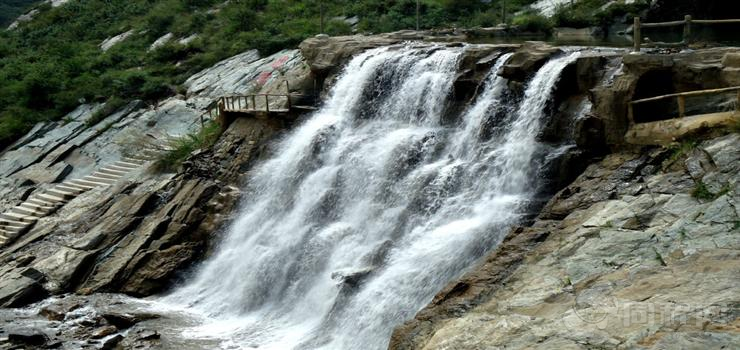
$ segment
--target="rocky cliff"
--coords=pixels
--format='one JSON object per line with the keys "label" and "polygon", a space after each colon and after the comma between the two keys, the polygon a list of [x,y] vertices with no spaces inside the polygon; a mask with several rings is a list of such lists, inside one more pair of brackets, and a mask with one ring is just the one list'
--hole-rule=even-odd
{"label": "rocky cliff", "polygon": [[[3,264],[0,280],[0,304],[6,307],[20,306],[54,294],[73,292],[86,294],[104,291],[122,292],[134,295],[150,295],[168,286],[175,273],[203,254],[239,198],[239,187],[250,162],[254,161],[274,134],[286,126],[289,121],[244,119],[229,125],[213,148],[194,155],[175,173],[163,173],[148,167],[151,161],[111,185],[94,188],[68,201],[54,213],[41,218],[16,237],[8,237],[0,253]],[[194,76],[186,82],[187,96],[176,96],[151,107],[133,103],[92,125],[89,121],[102,106],[85,104],[61,122],[39,124],[33,131],[3,152],[0,161],[3,177],[2,210],[11,213],[15,205],[61,182],[81,177],[125,157],[155,159],[170,147],[171,140],[199,129],[204,109],[219,95],[249,92],[274,92],[285,88],[283,75],[288,76],[296,89],[311,85],[308,68],[296,49],[261,59],[255,50],[238,55]]]}
{"label": "rocky cliff", "polygon": [[694,148],[677,151],[659,148],[614,153],[588,168],[578,179],[555,195],[532,225],[514,229],[507,239],[475,269],[450,285],[410,322],[397,329],[391,342],[390,349],[573,348],[727,348],[739,342],[737,276],[740,271],[740,212],[737,205],[740,156],[740,135],[734,133],[702,142]]}
{"label": "rocky cliff", "polygon": [[[569,345],[614,347],[620,345],[645,344],[657,347],[668,341],[719,343],[734,339],[736,310],[724,306],[737,304],[737,296],[723,290],[734,286],[738,213],[736,208],[738,143],[737,133],[676,150],[657,147],[643,150],[624,150],[623,136],[627,126],[625,102],[670,80],[673,91],[721,86],[738,80],[738,69],[729,48],[668,55],[624,56],[621,50],[588,50],[564,70],[549,111],[550,121],[539,138],[553,144],[573,141],[574,145],[562,154],[541,196],[545,208],[531,226],[518,228],[479,266],[441,292],[429,306],[394,333],[391,348],[475,348],[535,343],[549,348]],[[108,291],[142,297],[166,291],[189,266],[207,256],[239,202],[243,182],[248,180],[251,165],[273,150],[272,141],[302,119],[234,118],[211,148],[196,151],[174,172],[160,172],[148,165],[170,147],[171,138],[198,131],[204,111],[218,96],[248,93],[285,93],[287,80],[293,93],[324,94],[348,59],[363,50],[414,40],[437,41],[450,38],[432,33],[402,32],[375,36],[307,39],[299,48],[262,58],[254,51],[245,52],[191,77],[186,83],[187,93],[148,107],[136,101],[94,123],[106,106],[82,105],[61,122],[42,123],[0,155],[0,209],[5,212],[64,181],[79,178],[122,159],[142,159],[142,164],[108,186],[95,187],[77,196],[7,240],[0,250],[0,306],[18,308],[54,295],[28,318],[34,323],[73,320],[75,325],[59,331],[59,339],[88,339],[97,344],[137,322],[110,315],[78,321],[74,308],[106,302]],[[522,45],[467,45],[454,84],[455,103],[448,108],[463,110],[474,97],[496,59],[506,52],[514,54],[498,74],[508,79],[512,99],[520,98],[526,81],[550,58],[572,49],[527,42]],[[700,328],[665,322],[617,327],[624,305],[637,308],[670,305],[690,319],[707,320]],[[701,315],[703,308],[717,308],[718,314]],[[696,289],[711,297],[691,297]],[[70,293],[93,296],[55,298]]]}

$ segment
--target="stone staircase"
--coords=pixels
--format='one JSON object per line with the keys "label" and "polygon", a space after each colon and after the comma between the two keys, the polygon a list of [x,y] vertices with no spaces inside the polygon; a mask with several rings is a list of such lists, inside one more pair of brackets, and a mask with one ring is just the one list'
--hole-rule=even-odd
{"label": "stone staircase", "polygon": [[65,181],[52,188],[33,194],[21,204],[0,215],[0,247],[4,246],[27,232],[40,219],[52,213],[71,200],[83,193],[94,188],[108,186],[115,183],[126,174],[142,167],[150,160],[125,157],[123,159],[102,168],[83,178]]}

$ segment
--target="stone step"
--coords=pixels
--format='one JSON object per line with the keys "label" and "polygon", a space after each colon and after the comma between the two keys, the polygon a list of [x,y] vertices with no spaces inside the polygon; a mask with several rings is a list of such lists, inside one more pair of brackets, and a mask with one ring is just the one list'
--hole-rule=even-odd
{"label": "stone step", "polygon": [[12,208],[11,207],[10,211],[13,212],[20,214],[29,215],[40,217],[44,216],[46,213],[42,211],[21,206],[17,206]]}
{"label": "stone step", "polygon": [[54,188],[65,192],[73,193],[76,195],[78,195],[86,191],[86,189],[74,186],[65,183],[58,185]]}
{"label": "stone step", "polygon": [[118,166],[114,164],[113,165],[109,165],[105,167],[108,169],[110,169],[119,171],[124,173],[128,173],[131,172],[131,171],[136,168]]}
{"label": "stone step", "polygon": [[142,159],[135,158],[131,157],[125,157],[124,156],[123,161],[128,162],[135,164],[136,164],[139,166],[141,166],[146,163],[146,160]]}
{"label": "stone step", "polygon": [[84,185],[73,182],[71,181],[79,181],[77,180],[70,180],[70,181],[63,183],[67,186],[78,188],[85,190],[85,191],[93,189],[99,186],[97,185]]}
{"label": "stone step", "polygon": [[132,170],[140,167],[140,165],[135,163],[124,161],[118,161],[113,164],[114,165],[120,167],[127,168]]}
{"label": "stone step", "polygon": [[[36,216],[21,214],[13,212],[5,212],[7,213],[0,214],[0,219],[8,220],[12,221],[28,223],[32,223],[36,221],[40,218],[40,216]],[[0,224],[2,224],[4,220],[0,220]]]}
{"label": "stone step", "polygon": [[44,207],[50,207],[54,208],[58,205],[53,202],[48,201],[37,198],[29,198],[25,203],[31,204],[32,205],[36,205]]}
{"label": "stone step", "polygon": [[97,172],[105,174],[114,175],[119,177],[124,175],[129,172],[127,171],[113,169],[107,168],[109,167],[106,167],[99,169]]}
{"label": "stone step", "polygon": [[70,180],[75,184],[84,186],[88,186],[91,188],[107,186],[110,184],[97,182],[87,180],[83,178],[84,179],[80,179]]}
{"label": "stone step", "polygon": [[2,227],[7,230],[12,230],[17,231],[21,230],[29,225],[30,224],[26,222],[22,222],[14,220],[7,219],[4,219],[0,220],[0,227]]}
{"label": "stone step", "polygon": [[8,227],[0,226],[0,229],[7,233],[5,235],[8,237],[12,237],[16,236],[21,232],[27,228],[29,226],[19,227]]}
{"label": "stone step", "polygon": [[34,196],[34,197],[47,202],[57,205],[60,203],[68,202],[65,198],[52,194],[48,193],[41,193]]}
{"label": "stone step", "polygon": [[56,207],[52,205],[42,205],[30,202],[24,202],[19,205],[19,206],[30,209],[42,212],[48,212],[54,209]]}
{"label": "stone step", "polygon": [[115,180],[114,181],[119,179],[122,177],[119,175],[114,175],[105,173],[98,171],[91,173],[91,177],[92,176],[100,178]]}
{"label": "stone step", "polygon": [[113,179],[103,178],[91,175],[89,175],[84,177],[81,179],[87,181],[91,182],[100,183],[105,185],[109,185],[115,183],[117,179]]}
{"label": "stone step", "polygon": [[71,192],[62,190],[57,187],[49,189],[44,192],[46,193],[55,196],[63,198],[66,200],[69,200],[76,197],[77,196],[77,192]]}

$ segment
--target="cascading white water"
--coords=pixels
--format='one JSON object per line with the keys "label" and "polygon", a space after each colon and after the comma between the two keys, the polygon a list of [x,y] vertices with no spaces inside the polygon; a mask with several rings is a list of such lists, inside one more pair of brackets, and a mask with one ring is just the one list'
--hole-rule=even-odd
{"label": "cascading white water", "polygon": [[222,337],[225,345],[264,349],[381,349],[387,347],[392,329],[423,307],[443,286],[500,242],[506,229],[526,215],[526,207],[536,187],[534,158],[541,146],[536,140],[547,101],[563,67],[575,60],[577,53],[550,60],[532,79],[518,108],[508,108],[499,100],[507,82],[496,73],[510,55],[500,57],[476,103],[466,111],[458,125],[444,125],[443,120],[462,48],[406,46],[370,50],[351,60],[323,108],[275,147],[275,156],[255,169],[240,213],[212,258],[205,262],[191,282],[163,299],[164,303],[182,306],[209,317],[203,326],[188,331],[188,335]]}

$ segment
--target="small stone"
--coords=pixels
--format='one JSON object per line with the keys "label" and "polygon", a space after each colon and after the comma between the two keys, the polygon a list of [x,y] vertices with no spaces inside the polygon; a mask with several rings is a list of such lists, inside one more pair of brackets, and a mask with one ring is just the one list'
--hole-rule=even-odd
{"label": "small stone", "polygon": [[92,333],[91,338],[96,339],[100,339],[115,333],[119,330],[114,326],[105,326],[96,330]]}
{"label": "small stone", "polygon": [[65,316],[65,313],[59,310],[55,309],[51,307],[44,307],[39,311],[39,315],[40,315],[46,318],[51,321],[60,321],[64,320]]}
{"label": "small stone", "polygon": [[107,322],[116,327],[120,329],[124,329],[129,328],[138,322],[134,316],[126,314],[103,314],[102,316]]}
{"label": "small stone", "polygon": [[137,340],[153,340],[160,339],[160,335],[159,333],[155,331],[146,330],[141,332]]}
{"label": "small stone", "polygon": [[46,344],[49,338],[44,334],[40,332],[36,332],[32,330],[29,331],[25,331],[15,332],[8,334],[8,341],[12,343],[19,344],[31,345],[36,346],[41,346]]}
{"label": "small stone", "polygon": [[104,341],[101,349],[114,349],[121,341],[124,337],[122,335],[118,334]]}

